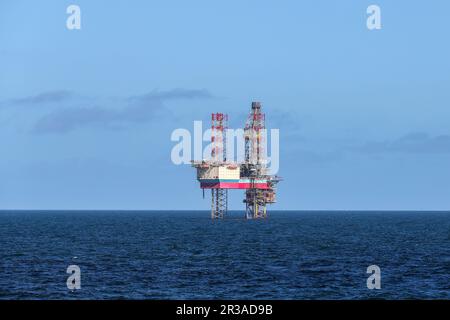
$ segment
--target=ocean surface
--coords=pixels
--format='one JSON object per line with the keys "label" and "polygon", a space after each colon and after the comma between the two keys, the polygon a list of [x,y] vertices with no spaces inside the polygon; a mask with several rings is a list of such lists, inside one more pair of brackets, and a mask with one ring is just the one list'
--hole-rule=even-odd
{"label": "ocean surface", "polygon": [[[268,220],[243,220],[243,212],[231,212],[230,217],[222,221],[212,221],[207,211],[0,211],[0,299],[373,299],[450,299],[450,212],[338,212],[270,211]],[[68,265],[79,265],[81,272],[81,290],[69,290],[66,285]],[[366,283],[369,276],[366,272],[369,265],[378,265],[381,269],[381,289],[368,290]]]}

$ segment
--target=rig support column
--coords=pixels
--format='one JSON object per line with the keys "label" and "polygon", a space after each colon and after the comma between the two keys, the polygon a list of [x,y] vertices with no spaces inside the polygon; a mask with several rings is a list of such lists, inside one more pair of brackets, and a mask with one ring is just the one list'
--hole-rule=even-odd
{"label": "rig support column", "polygon": [[213,189],[215,188],[211,189],[211,200],[212,198],[211,207],[211,218],[214,219],[223,219],[227,212],[227,210],[228,190],[219,188],[215,189]]}
{"label": "rig support column", "polygon": [[266,202],[262,190],[256,189],[248,189],[246,192],[246,197],[244,201],[246,204],[246,218],[251,219],[266,218]]}

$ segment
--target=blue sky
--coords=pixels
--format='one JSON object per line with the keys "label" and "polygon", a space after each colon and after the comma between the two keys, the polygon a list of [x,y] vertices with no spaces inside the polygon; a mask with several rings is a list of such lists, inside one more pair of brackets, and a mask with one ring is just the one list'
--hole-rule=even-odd
{"label": "blue sky", "polygon": [[[209,209],[209,200],[203,200],[192,167],[172,165],[170,133],[177,128],[192,129],[194,120],[209,121],[210,112],[228,112],[232,127],[243,126],[251,101],[261,101],[267,115],[267,126],[280,129],[280,174],[285,179],[279,186],[279,202],[273,209],[379,209],[450,210],[450,85],[450,2],[443,1],[208,1],[50,1],[1,1],[0,10],[0,209]],[[371,3],[381,6],[382,30],[369,31],[366,27],[366,9]],[[81,7],[81,30],[68,30],[66,9],[72,3]],[[232,191],[230,195],[231,209],[242,209],[243,191]]]}

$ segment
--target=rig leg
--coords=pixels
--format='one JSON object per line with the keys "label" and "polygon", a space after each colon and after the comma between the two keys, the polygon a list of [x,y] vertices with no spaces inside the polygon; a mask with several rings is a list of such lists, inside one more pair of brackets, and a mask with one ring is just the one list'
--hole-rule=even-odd
{"label": "rig leg", "polygon": [[226,189],[211,189],[211,196],[212,200],[211,205],[211,218],[214,219],[223,219],[225,214],[227,213],[228,203],[227,204],[228,196],[228,190]]}
{"label": "rig leg", "polygon": [[263,192],[257,189],[248,189],[246,192],[246,197],[244,201],[246,204],[246,218],[250,219],[267,218],[266,209],[266,204]]}

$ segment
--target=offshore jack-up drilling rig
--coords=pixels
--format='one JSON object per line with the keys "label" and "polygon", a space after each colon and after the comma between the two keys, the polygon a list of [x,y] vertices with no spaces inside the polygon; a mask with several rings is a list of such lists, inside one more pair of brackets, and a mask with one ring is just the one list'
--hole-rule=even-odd
{"label": "offshore jack-up drilling rig", "polygon": [[252,101],[251,111],[247,119],[244,130],[244,162],[236,162],[228,161],[227,156],[226,132],[228,128],[228,115],[221,113],[214,113],[210,116],[212,121],[211,132],[211,160],[192,161],[192,166],[197,169],[197,179],[204,194],[205,189],[211,189],[211,219],[221,219],[226,215],[228,207],[228,189],[244,189],[246,209],[245,217],[248,219],[267,218],[266,204],[276,203],[276,184],[282,179],[278,176],[269,174],[267,157],[264,151],[265,114],[261,112],[261,103]]}

